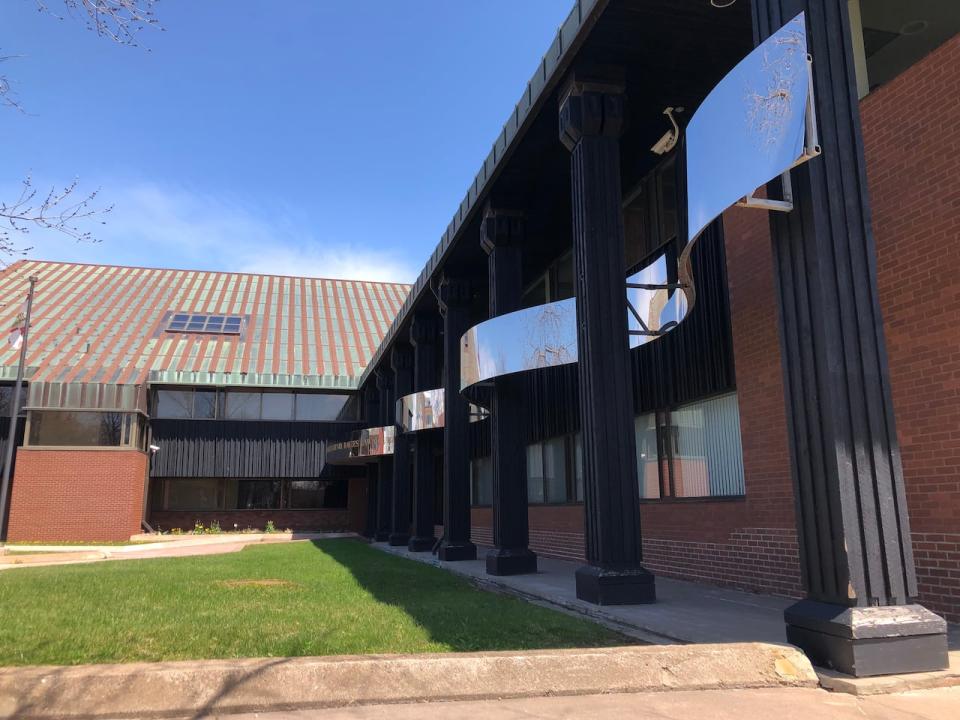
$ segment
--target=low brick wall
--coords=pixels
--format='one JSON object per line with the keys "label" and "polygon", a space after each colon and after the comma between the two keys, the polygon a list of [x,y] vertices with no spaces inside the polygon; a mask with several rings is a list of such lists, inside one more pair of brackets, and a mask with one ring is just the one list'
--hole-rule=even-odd
{"label": "low brick wall", "polygon": [[28,541],[60,542],[65,541],[122,541],[139,532],[141,527],[147,460],[146,454],[137,450],[71,449],[46,449],[25,447],[18,450],[10,507],[8,538],[9,542]]}

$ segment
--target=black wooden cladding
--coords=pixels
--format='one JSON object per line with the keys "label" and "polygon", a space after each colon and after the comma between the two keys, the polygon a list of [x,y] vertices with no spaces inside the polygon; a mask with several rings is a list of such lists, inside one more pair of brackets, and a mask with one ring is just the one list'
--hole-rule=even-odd
{"label": "black wooden cladding", "polygon": [[323,467],[323,440],[350,435],[350,431],[361,426],[357,423],[341,422],[334,423],[207,420],[152,420],[152,442],[160,448],[154,455],[151,465],[151,477],[318,478]]}

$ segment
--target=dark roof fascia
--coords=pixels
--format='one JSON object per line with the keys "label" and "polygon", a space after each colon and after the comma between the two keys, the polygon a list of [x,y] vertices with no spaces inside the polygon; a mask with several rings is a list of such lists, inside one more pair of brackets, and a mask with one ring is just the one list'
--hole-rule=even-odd
{"label": "dark roof fascia", "polygon": [[411,312],[425,292],[429,292],[430,279],[447,258],[453,245],[482,205],[492,185],[514,152],[553,91],[563,78],[574,56],[610,0],[577,0],[573,8],[559,28],[557,34],[507,120],[443,236],[413,285],[397,315],[360,378],[358,385],[363,386],[382,359]]}

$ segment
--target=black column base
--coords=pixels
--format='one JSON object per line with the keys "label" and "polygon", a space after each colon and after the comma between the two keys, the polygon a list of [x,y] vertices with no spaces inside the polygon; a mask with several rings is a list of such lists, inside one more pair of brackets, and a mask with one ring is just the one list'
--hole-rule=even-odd
{"label": "black column base", "polygon": [[389,535],[388,542],[390,546],[407,546],[409,539],[409,534],[394,532]]}
{"label": "black column base", "polygon": [[832,669],[857,677],[942,670],[948,666],[946,623],[944,619],[918,604],[896,606],[848,607],[810,600],[801,600],[785,610],[787,641],[804,650],[813,664]]}
{"label": "black column base", "polygon": [[376,533],[371,530],[364,530],[361,534],[361,536],[369,540],[374,540]]}
{"label": "black column base", "polygon": [[488,575],[503,576],[525,574],[535,574],[537,570],[537,555],[527,548],[512,549],[502,548],[497,548],[486,554],[486,571]]}
{"label": "black column base", "polygon": [[439,549],[438,554],[439,561],[454,561],[477,560],[477,555],[476,546],[471,542],[450,543],[444,540]]}
{"label": "black column base", "polygon": [[409,539],[407,546],[410,552],[426,552],[431,551],[436,543],[436,538],[432,536],[414,536]]}
{"label": "black column base", "polygon": [[384,542],[388,541],[390,534],[388,530],[378,530],[373,538],[377,542]]}
{"label": "black column base", "polygon": [[617,569],[586,565],[577,569],[575,574],[576,584],[576,595],[578,599],[598,605],[625,605],[654,603],[656,599],[654,575],[641,566]]}

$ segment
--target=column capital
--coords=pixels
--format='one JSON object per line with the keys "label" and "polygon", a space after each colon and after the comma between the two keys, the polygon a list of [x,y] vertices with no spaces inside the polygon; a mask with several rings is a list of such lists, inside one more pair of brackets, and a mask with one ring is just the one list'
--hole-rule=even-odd
{"label": "column capital", "polygon": [[441,279],[436,289],[437,298],[440,305],[441,312],[445,313],[449,307],[461,307],[469,305],[472,300],[472,293],[469,281],[464,278],[451,276],[444,274]]}
{"label": "column capital", "polygon": [[432,314],[423,313],[419,313],[414,315],[409,332],[411,344],[416,347],[427,346],[435,344],[439,336],[439,323],[437,317]]}
{"label": "column capital", "polygon": [[488,204],[484,210],[484,215],[481,225],[481,236],[480,240],[481,248],[490,256],[498,247],[513,247],[522,245],[525,238],[526,220],[524,213],[519,210],[500,208]]}
{"label": "column capital", "polygon": [[390,359],[390,363],[394,372],[402,372],[412,370],[413,366],[413,352],[411,347],[405,343],[396,343],[391,350]]}
{"label": "column capital", "polygon": [[559,126],[560,139],[570,152],[584,136],[619,138],[624,128],[626,103],[622,68],[605,68],[576,71],[568,81],[560,97]]}

